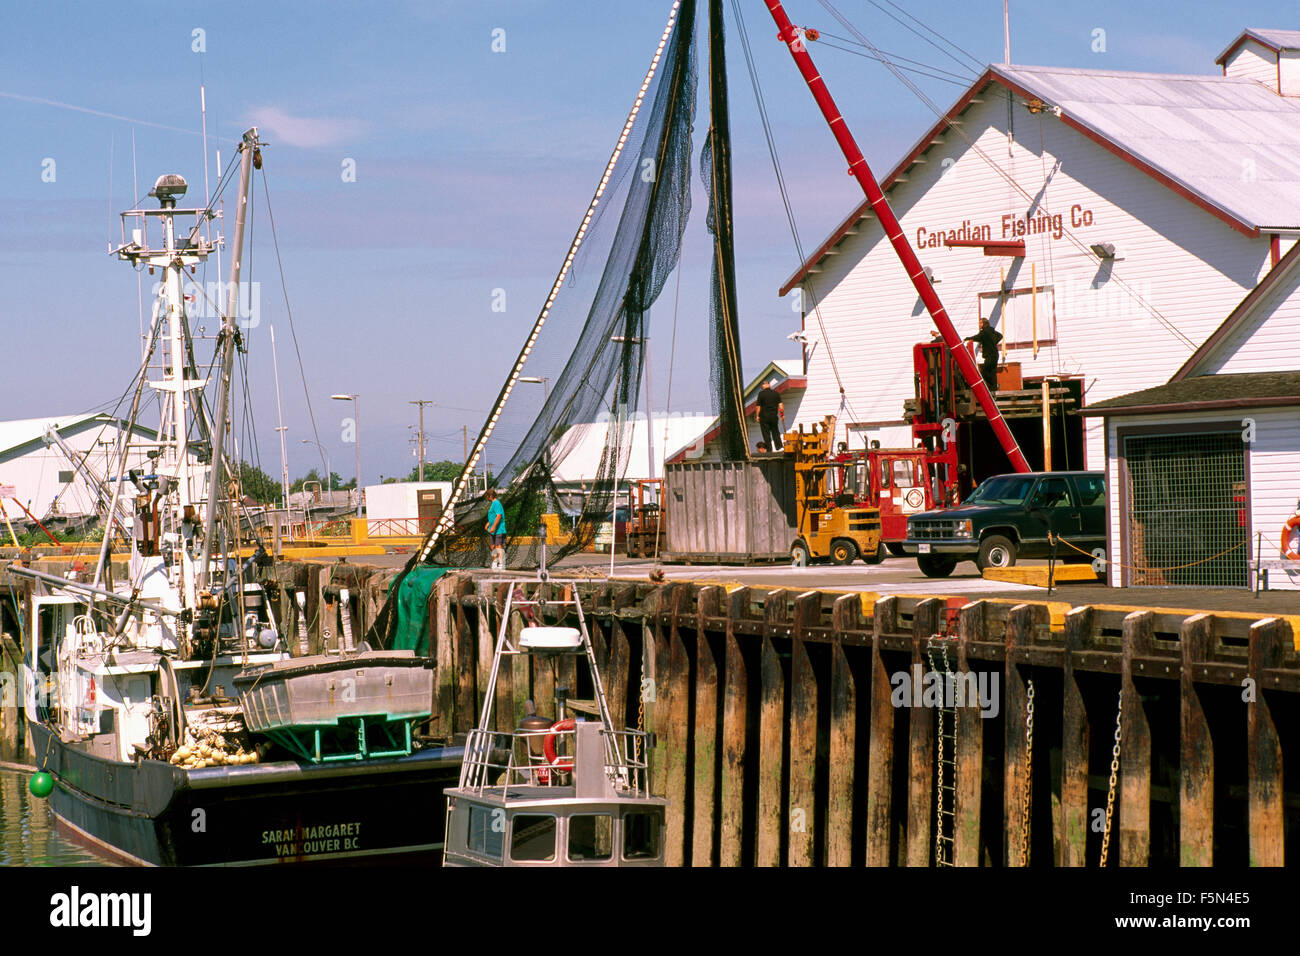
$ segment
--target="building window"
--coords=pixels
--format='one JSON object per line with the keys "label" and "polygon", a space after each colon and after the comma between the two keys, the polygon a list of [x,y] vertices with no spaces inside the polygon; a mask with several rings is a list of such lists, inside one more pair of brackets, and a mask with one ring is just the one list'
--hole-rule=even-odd
{"label": "building window", "polygon": [[1125,466],[1123,481],[1127,509],[1123,517],[1130,585],[1142,586],[1209,587],[1246,587],[1250,507],[1247,479],[1246,445],[1241,441],[1240,428],[1230,432],[1212,431],[1170,434],[1119,434]]}
{"label": "building window", "polygon": [[1040,286],[1036,288],[1028,286],[1004,291],[995,290],[978,294],[979,318],[987,318],[992,326],[1004,336],[1000,347],[1005,350],[1039,348],[1056,344],[1056,323],[1054,290],[1052,286]]}

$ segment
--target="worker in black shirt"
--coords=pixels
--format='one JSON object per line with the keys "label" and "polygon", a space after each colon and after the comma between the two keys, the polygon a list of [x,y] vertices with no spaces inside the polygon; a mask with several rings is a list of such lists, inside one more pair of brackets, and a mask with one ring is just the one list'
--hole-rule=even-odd
{"label": "worker in black shirt", "polygon": [[773,389],[768,381],[763,381],[756,403],[756,417],[764,440],[773,451],[782,451],[782,446],[780,421],[784,416],[784,407],[777,392]]}
{"label": "worker in black shirt", "polygon": [[991,326],[987,318],[981,317],[979,325],[979,331],[974,335],[966,338],[965,341],[975,341],[980,345],[981,353],[981,375],[991,393],[997,390],[996,380],[998,361],[998,346],[1002,339],[1002,335]]}

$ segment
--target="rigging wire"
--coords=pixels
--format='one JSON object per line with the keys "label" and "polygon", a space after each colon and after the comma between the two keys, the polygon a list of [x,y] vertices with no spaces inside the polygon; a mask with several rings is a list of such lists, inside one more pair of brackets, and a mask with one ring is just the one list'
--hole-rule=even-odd
{"label": "rigging wire", "polygon": [[[799,264],[806,260],[783,174],[749,42],[747,29],[737,0],[731,0],[732,7],[761,121],[786,215],[794,242]],[[806,279],[806,283],[813,298],[813,313],[819,329],[830,366],[838,387],[842,404],[856,420],[858,416],[848,398],[848,394],[836,363],[828,334],[820,312],[819,300],[811,281]]]}
{"label": "rigging wire", "polygon": [[897,61],[906,59],[890,54],[877,55],[851,48],[860,44],[851,43],[848,47],[827,41],[828,36],[837,40],[841,39],[822,31],[818,42],[830,48],[883,63],[892,61],[897,68],[917,75],[962,87],[968,87],[972,78],[929,67],[923,69],[898,65]]}
{"label": "rigging wire", "polygon": [[294,323],[292,310],[289,300],[283,266],[278,245],[278,241],[270,199],[265,167],[261,172],[268,215],[285,304],[296,355],[298,360],[300,375],[304,390],[304,395],[317,448],[321,456],[322,467],[329,473],[329,467],[326,462],[323,448],[320,443],[320,438],[307,384],[304,365]]}
{"label": "rigging wire", "polygon": [[957,44],[950,40],[898,5],[891,0],[886,0],[888,4],[898,10],[940,40],[960,52],[975,64],[976,68],[975,73],[982,72],[986,66],[982,60],[976,57]]}
{"label": "rigging wire", "polygon": [[[950,129],[962,137],[973,151],[982,159],[1017,192],[1032,204],[1038,205],[1047,213],[1048,207],[1031,194],[987,154],[978,143],[956,124],[918,87],[891,63],[886,60],[882,60],[900,82],[916,96]],[[1112,274],[1110,279],[1161,324],[1191,352],[1198,346],[1123,279]],[[820,4],[866,48],[878,54],[878,49],[839,12],[829,0],[817,0]],[[1062,235],[1074,246],[1086,255],[1099,259],[1089,246],[1079,239],[1069,230],[1063,228]]]}

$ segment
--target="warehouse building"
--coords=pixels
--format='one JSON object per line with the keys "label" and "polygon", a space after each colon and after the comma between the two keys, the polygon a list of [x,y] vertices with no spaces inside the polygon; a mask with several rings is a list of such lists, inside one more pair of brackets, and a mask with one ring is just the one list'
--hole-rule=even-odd
{"label": "warehouse building", "polygon": [[[56,525],[95,514],[105,494],[103,481],[109,475],[108,454],[116,447],[127,424],[107,414],[83,413],[70,415],[0,422],[0,487],[4,488],[5,506],[13,520],[28,522],[24,509],[41,522]],[[137,425],[135,430],[136,440],[150,441],[157,438],[154,431]],[[147,461],[144,450],[136,448],[128,467],[140,467]],[[57,441],[50,434],[57,433]]]}
{"label": "warehouse building", "polygon": [[1109,514],[1109,581],[1114,585],[1214,587],[1262,586],[1300,590],[1300,560],[1287,559],[1288,524],[1300,508],[1300,245],[1296,245],[1165,384],[1095,403],[1086,414],[1104,423]]}
{"label": "warehouse building", "polygon": [[[1167,384],[1221,329],[1227,317],[1275,270],[1300,236],[1300,31],[1245,31],[1220,56],[1221,75],[1171,75],[1027,66],[992,65],[880,182],[961,336],[973,335],[984,317],[1002,334],[1002,360],[1028,389],[1054,378],[1065,396],[1051,443],[1055,468],[1101,468],[1107,457],[1104,420],[1078,411],[1118,396]],[[903,404],[914,396],[912,346],[929,341],[934,326],[866,203],[852,213],[781,288],[801,295],[807,383],[797,420],[808,425],[834,413],[854,449],[878,439],[885,447],[912,444]],[[1041,421],[1030,418],[1010,422],[1032,466],[1044,460]],[[987,459],[971,471],[989,473],[1009,468],[983,422],[971,442]]]}

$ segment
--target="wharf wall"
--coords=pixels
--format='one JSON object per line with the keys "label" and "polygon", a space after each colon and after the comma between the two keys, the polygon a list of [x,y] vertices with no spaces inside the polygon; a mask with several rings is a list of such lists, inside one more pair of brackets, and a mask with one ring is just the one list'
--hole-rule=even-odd
{"label": "wharf wall", "polygon": [[[1284,757],[1300,743],[1300,658],[1287,620],[1049,605],[775,589],[592,578],[549,588],[577,587],[615,723],[653,731],[652,788],[668,799],[667,860],[674,865],[1099,865],[1104,847],[1108,865],[1281,865],[1300,854],[1300,776]],[[440,578],[429,594],[427,627],[437,670],[428,737],[455,738],[477,722],[508,586],[482,573],[457,572]],[[283,562],[275,570],[281,625],[296,654],[297,612],[289,588],[305,589],[311,652],[338,645],[341,607],[325,587],[350,587],[354,631],[359,641],[382,607],[393,569]],[[557,683],[581,700],[593,692],[572,668],[510,658],[497,686],[496,728],[512,730],[531,699],[538,713],[553,714]],[[0,708],[0,760],[25,759],[15,711]],[[20,649],[17,618],[5,600],[0,674],[12,671]],[[541,623],[560,623],[564,609],[551,605],[540,610]],[[943,700],[943,686],[965,687],[971,693]],[[517,611],[507,627],[525,626]]]}

